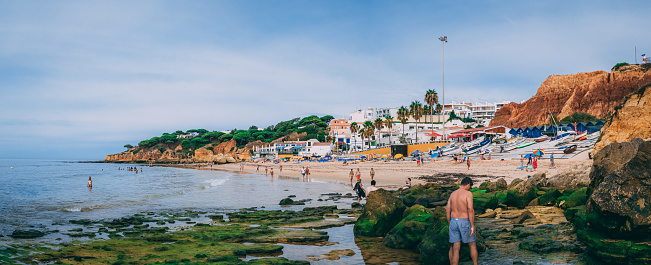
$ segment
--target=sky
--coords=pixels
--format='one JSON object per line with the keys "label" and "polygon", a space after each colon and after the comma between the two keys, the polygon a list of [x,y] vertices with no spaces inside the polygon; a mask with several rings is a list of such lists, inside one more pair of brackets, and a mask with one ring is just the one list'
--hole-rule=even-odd
{"label": "sky", "polygon": [[[414,99],[423,102],[425,91],[434,89],[449,102],[521,101],[530,98],[549,75],[609,70],[618,62],[634,63],[645,52],[651,53],[651,35],[646,29],[651,23],[651,1],[360,1],[340,0],[318,1],[265,1],[261,0],[217,1],[20,1],[0,0],[0,159],[104,160],[105,155],[123,152],[123,146],[176,130],[201,129],[214,130],[247,129],[252,125],[264,127],[297,117],[331,115],[340,118],[359,108],[408,106]],[[441,35],[449,38],[445,44],[438,40]]]}

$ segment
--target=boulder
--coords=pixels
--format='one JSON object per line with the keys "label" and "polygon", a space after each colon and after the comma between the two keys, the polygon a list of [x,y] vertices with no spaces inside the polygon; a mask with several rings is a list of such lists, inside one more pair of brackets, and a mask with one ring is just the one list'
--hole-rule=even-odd
{"label": "boulder", "polygon": [[558,203],[561,208],[566,209],[576,207],[581,205],[585,205],[587,200],[586,191],[587,193],[587,187],[583,187],[585,188],[582,188],[577,191],[571,192],[569,195],[565,196],[565,195],[557,198]]}
{"label": "boulder", "polygon": [[393,248],[399,248],[403,249],[416,247],[420,242],[425,232],[432,224],[434,219],[433,214],[430,210],[421,205],[415,205],[406,209],[403,214],[403,218],[386,236],[383,241],[383,245]]}
{"label": "boulder", "polygon": [[604,264],[651,264],[651,242],[634,240],[613,239],[603,233],[591,229],[577,230],[577,236],[582,242],[586,244],[590,254],[595,257]]}
{"label": "boulder", "polygon": [[496,217],[497,213],[496,211],[489,211],[491,212],[487,212],[476,217],[481,218],[492,218]]}
{"label": "boulder", "polygon": [[506,181],[502,178],[501,178],[497,180],[493,182],[494,181],[486,181],[481,184],[479,188],[485,190],[489,192],[494,192],[498,191],[505,190],[507,189],[507,185]]}
{"label": "boulder", "polygon": [[357,220],[354,227],[354,235],[371,236],[384,236],[397,224],[402,220],[402,214],[406,208],[405,204],[388,191],[383,189],[379,189],[368,194],[367,201],[362,214]]}
{"label": "boulder", "polygon": [[599,151],[594,158],[593,169],[590,176],[591,182],[587,192],[589,196],[587,206],[588,216],[594,214],[594,218],[589,218],[590,226],[607,234],[624,238],[633,237],[646,237],[651,238],[651,142],[636,138],[632,142],[611,144]]}
{"label": "boulder", "polygon": [[408,207],[418,204],[427,207],[429,207],[431,203],[434,203],[442,201],[443,197],[438,185],[434,183],[425,183],[427,184],[417,185],[414,186],[410,189],[406,189],[402,191],[403,193],[399,197],[402,202]]}
{"label": "boulder", "polygon": [[515,179],[511,184],[507,192],[506,201],[506,205],[515,207],[519,208],[523,208],[528,205],[531,201],[537,197],[538,190],[536,188],[531,182],[527,181],[521,181],[514,185],[512,184],[519,179]]}
{"label": "boulder", "polygon": [[497,194],[491,193],[486,193],[485,190],[480,190],[473,192],[473,203],[474,209],[476,213],[481,214],[487,209],[493,209],[498,207],[499,200]]}
{"label": "boulder", "polygon": [[305,205],[305,202],[295,201],[290,198],[283,198],[279,203],[279,205]]}
{"label": "boulder", "polygon": [[551,205],[555,205],[558,198],[562,196],[561,192],[554,188],[548,190],[545,194],[541,195],[538,200],[539,205],[547,206]]}
{"label": "boulder", "polygon": [[[434,211],[433,223],[425,233],[418,248],[421,254],[421,260],[423,264],[449,264],[448,252],[450,248],[448,223],[445,214],[445,210],[442,208],[439,210]],[[470,260],[470,251],[467,244],[461,244],[460,261],[465,261]],[[483,238],[480,233],[476,233],[476,240],[477,250],[481,252],[485,251],[486,249]]]}
{"label": "boulder", "polygon": [[577,190],[583,187],[587,187],[590,183],[590,177],[589,177],[591,166],[582,164],[578,164],[564,170],[560,173],[549,178],[547,182],[549,187],[552,187],[561,190]]}
{"label": "boulder", "polygon": [[530,178],[527,180],[530,182],[535,186],[540,187],[547,187],[548,183],[548,181],[546,177],[547,173],[547,171],[543,171],[545,172],[539,172],[535,174]]}
{"label": "boulder", "polygon": [[515,178],[517,179],[513,179],[511,183],[507,186],[507,190],[509,190],[513,188],[515,186],[521,182],[523,182],[523,180],[519,178]]}
{"label": "boulder", "polygon": [[33,229],[29,229],[31,230],[14,230],[12,234],[10,236],[14,238],[36,238],[45,236],[47,234],[44,232]]}
{"label": "boulder", "polygon": [[531,219],[535,219],[535,217],[529,210],[525,211],[512,221],[512,223],[517,224],[521,224],[525,222],[526,220]]}

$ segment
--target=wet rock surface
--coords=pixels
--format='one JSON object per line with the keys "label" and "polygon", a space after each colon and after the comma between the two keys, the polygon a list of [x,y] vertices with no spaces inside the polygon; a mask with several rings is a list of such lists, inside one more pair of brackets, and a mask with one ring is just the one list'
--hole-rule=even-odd
{"label": "wet rock surface", "polygon": [[651,141],[644,141],[638,138],[629,143],[618,143],[609,145],[596,154],[592,172],[589,192],[590,196],[588,200],[588,212],[594,214],[596,218],[591,218],[590,223],[595,229],[608,233],[616,233],[623,237],[651,237]]}
{"label": "wet rock surface", "polygon": [[354,230],[355,235],[370,236],[384,236],[397,224],[401,221],[403,212],[406,208],[405,204],[390,192],[383,189],[378,189],[368,195],[366,204],[361,215],[356,222]]}
{"label": "wet rock surface", "polygon": [[395,226],[391,230],[386,236],[383,241],[383,244],[392,248],[414,248],[419,244],[425,232],[434,222],[433,212],[421,205],[414,205],[413,207],[407,208],[403,214],[403,219]]}
{"label": "wet rock surface", "polygon": [[590,180],[589,173],[590,175],[591,166],[586,164],[577,164],[563,170],[557,174],[549,178],[547,182],[548,186],[561,190],[577,190],[581,188],[586,187],[590,184]]}
{"label": "wet rock surface", "polygon": [[[591,181],[588,188],[579,190],[568,196],[565,205],[565,215],[574,225],[577,231],[578,238],[587,245],[590,256],[605,263],[612,264],[651,264],[651,142],[635,138],[632,142],[611,144],[602,149],[595,155],[593,167],[590,176]],[[582,204],[587,200],[587,205]]]}

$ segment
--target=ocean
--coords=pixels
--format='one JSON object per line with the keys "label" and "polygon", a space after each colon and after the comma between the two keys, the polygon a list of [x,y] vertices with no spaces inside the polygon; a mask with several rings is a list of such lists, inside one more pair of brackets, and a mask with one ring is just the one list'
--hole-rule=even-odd
{"label": "ocean", "polygon": [[[282,176],[277,174],[274,178],[260,174],[243,173],[227,171],[189,169],[170,167],[149,167],[145,165],[99,163],[83,163],[72,161],[16,160],[0,160],[0,234],[5,236],[3,241],[16,229],[37,228],[80,219],[98,220],[119,218],[137,213],[193,210],[198,211],[216,211],[254,207],[269,209],[281,209],[278,204],[280,200],[290,195],[296,195],[296,200],[308,199],[306,206],[330,205],[334,202],[317,202],[322,193],[351,193],[349,184],[312,180],[304,181],[300,178]],[[339,208],[350,208],[352,200],[339,202]],[[117,169],[136,166],[141,172]],[[87,188],[88,176],[92,177],[93,187]],[[283,209],[301,209],[301,205],[282,208]]]}

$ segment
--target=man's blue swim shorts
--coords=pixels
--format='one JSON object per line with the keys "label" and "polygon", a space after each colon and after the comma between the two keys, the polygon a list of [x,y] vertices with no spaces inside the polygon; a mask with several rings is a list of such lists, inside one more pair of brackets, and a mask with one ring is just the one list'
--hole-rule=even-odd
{"label": "man's blue swim shorts", "polygon": [[477,236],[471,236],[471,225],[469,219],[451,218],[449,229],[449,243],[453,243],[461,241],[464,243],[475,242]]}

